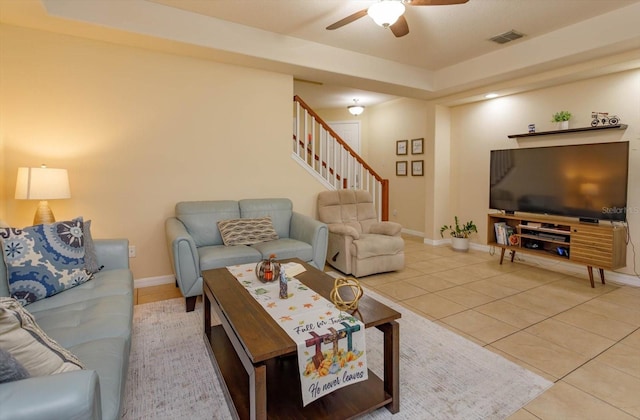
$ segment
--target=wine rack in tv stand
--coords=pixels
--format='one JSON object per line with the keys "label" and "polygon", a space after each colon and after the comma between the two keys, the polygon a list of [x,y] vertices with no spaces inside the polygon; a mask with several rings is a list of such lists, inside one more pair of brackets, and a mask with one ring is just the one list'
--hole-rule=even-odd
{"label": "wine rack in tv stand", "polygon": [[[543,257],[587,266],[591,287],[595,287],[593,272],[594,267],[598,269],[602,284],[605,284],[604,269],[613,270],[625,267],[626,263],[626,228],[620,225],[610,224],[589,224],[566,218],[530,215],[491,213],[488,216],[487,245],[501,248],[500,264],[504,263],[504,254],[508,249],[511,253],[511,262],[513,262],[516,252],[530,253]],[[498,243],[495,226],[496,223],[503,223],[513,230],[512,238],[506,238],[507,244]]]}

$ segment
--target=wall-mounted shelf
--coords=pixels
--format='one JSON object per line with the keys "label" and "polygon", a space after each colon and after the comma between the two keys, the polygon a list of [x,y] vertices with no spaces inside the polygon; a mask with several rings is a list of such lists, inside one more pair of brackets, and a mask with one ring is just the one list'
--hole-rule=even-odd
{"label": "wall-mounted shelf", "polygon": [[520,138],[537,136],[550,135],[564,134],[580,132],[599,130],[613,129],[624,130],[629,126],[625,124],[618,124],[616,125],[606,125],[593,127],[589,127],[573,128],[562,130],[556,130],[539,132],[508,135],[508,138]]}

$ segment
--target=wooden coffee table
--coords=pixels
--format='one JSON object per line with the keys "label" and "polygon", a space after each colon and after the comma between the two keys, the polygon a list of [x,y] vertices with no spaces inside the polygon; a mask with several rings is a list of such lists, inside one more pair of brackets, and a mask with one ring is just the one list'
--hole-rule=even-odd
{"label": "wooden coffee table", "polygon": [[[303,407],[301,397],[296,344],[282,328],[264,310],[226,268],[203,271],[204,323],[204,337],[209,346],[211,358],[232,412],[241,419],[294,418],[319,418],[336,419],[351,418],[384,406],[392,413],[399,412],[399,325],[395,320],[401,317],[400,313],[365,295],[361,298],[358,311],[354,315],[364,323],[366,328],[375,327],[383,332],[384,366],[384,376],[382,380],[369,370],[368,379],[337,390]],[[307,271],[295,277],[327,299],[334,283],[333,278],[301,261],[293,260],[304,265]],[[221,325],[211,326],[211,309],[221,321]],[[378,343],[367,343],[368,347]]]}

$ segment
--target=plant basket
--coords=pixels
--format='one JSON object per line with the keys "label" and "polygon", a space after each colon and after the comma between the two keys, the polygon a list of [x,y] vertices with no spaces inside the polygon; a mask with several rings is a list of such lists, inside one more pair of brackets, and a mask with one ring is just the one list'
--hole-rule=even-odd
{"label": "plant basket", "polygon": [[451,238],[452,242],[452,248],[456,251],[462,252],[466,252],[469,250],[469,246],[470,242],[469,238],[459,238],[453,237]]}

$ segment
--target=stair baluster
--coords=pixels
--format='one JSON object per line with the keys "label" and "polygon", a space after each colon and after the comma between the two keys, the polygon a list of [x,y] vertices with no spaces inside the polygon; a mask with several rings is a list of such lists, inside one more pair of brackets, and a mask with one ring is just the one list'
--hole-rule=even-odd
{"label": "stair baluster", "polygon": [[389,212],[389,181],[381,177],[336,133],[299,97],[294,96],[294,105],[293,150],[292,157],[301,165],[329,189],[363,189],[368,191],[372,194],[377,212],[381,220],[388,220]]}

